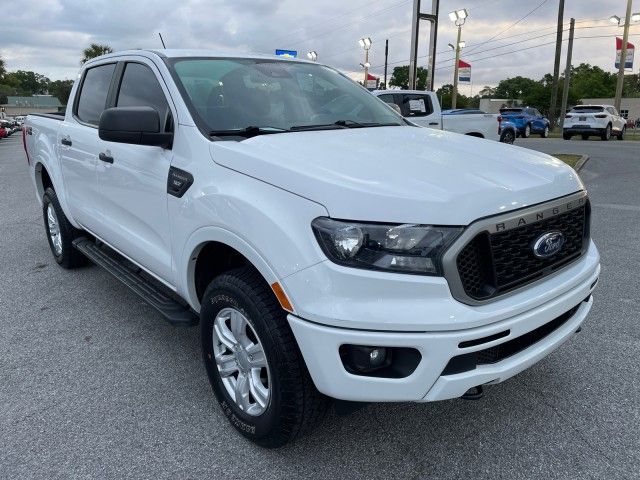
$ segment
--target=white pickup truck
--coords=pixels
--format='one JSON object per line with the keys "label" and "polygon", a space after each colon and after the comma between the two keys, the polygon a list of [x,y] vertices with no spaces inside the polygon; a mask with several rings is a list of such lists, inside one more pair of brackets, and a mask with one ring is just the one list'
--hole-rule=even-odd
{"label": "white pickup truck", "polygon": [[424,402],[481,395],[483,385],[500,383],[539,361],[579,331],[589,311],[600,269],[598,252],[590,237],[590,207],[586,189],[574,170],[552,157],[520,148],[411,125],[359,85],[332,68],[312,62],[266,56],[223,55],[209,51],[139,50],[108,54],[85,63],[73,88],[65,116],[29,115],[23,131],[30,174],[42,209],[47,240],[56,262],[68,269],[90,260],[108,270],[176,326],[200,325],[204,364],[220,408],[239,432],[263,446],[281,446],[318,424],[332,399],[357,402]]}
{"label": "white pickup truck", "polygon": [[457,114],[443,114],[437,95],[433,92],[414,90],[377,90],[372,93],[386,103],[398,108],[404,118],[419,126],[448,131],[498,141],[500,140],[500,116],[496,114],[479,113]]}

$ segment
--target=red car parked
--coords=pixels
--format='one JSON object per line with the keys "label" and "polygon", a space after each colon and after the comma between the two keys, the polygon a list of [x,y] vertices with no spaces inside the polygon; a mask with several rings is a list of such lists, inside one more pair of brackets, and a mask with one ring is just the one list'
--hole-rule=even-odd
{"label": "red car parked", "polygon": [[0,138],[6,138],[8,136],[8,132],[7,131],[4,127],[0,127]]}

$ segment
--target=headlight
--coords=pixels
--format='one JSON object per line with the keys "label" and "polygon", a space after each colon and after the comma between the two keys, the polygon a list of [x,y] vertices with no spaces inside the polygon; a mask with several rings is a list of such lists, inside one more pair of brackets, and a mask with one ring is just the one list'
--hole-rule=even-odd
{"label": "headlight", "polygon": [[461,233],[463,227],[447,227],[407,224],[398,225],[390,224],[373,224],[339,221],[324,217],[319,217],[312,222],[312,228],[322,249],[330,260],[341,265],[365,269],[379,270],[428,275],[442,275],[441,258],[444,252]]}

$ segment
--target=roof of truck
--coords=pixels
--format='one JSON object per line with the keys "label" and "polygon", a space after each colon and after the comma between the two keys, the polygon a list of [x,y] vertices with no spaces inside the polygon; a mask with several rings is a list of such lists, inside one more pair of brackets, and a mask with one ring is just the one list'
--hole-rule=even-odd
{"label": "roof of truck", "polygon": [[285,61],[294,61],[310,63],[317,63],[301,58],[292,58],[283,56],[279,56],[271,54],[251,53],[223,52],[213,50],[199,49],[138,49],[134,50],[128,50],[118,51],[91,59],[87,64],[100,60],[108,58],[124,56],[128,55],[153,54],[165,58],[202,57],[227,58],[264,59],[273,59]]}

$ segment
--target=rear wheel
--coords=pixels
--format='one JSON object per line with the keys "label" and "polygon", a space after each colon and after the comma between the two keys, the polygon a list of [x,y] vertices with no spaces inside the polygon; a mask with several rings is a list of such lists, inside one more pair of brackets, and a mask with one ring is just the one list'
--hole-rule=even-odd
{"label": "rear wheel", "polygon": [[505,130],[502,134],[500,140],[502,143],[513,144],[515,140],[515,135],[514,131],[509,129],[510,130]]}
{"label": "rear wheel", "polygon": [[565,140],[569,140],[573,137],[572,136],[570,133],[564,132],[563,132],[563,139]]}
{"label": "rear wheel", "polygon": [[316,390],[287,321],[286,314],[260,274],[253,267],[244,267],[216,277],[207,288],[202,300],[201,319],[201,338],[205,365],[213,391],[224,413],[235,428],[243,435],[261,446],[271,448],[280,447],[313,428],[324,417],[330,400]]}
{"label": "rear wheel", "polygon": [[78,251],[72,244],[73,240],[83,233],[71,225],[61,208],[55,191],[48,187],[43,197],[43,213],[45,229],[49,245],[52,253],[57,263],[64,268],[71,269],[85,264],[88,262],[87,258]]}
{"label": "rear wheel", "polygon": [[583,140],[587,140],[589,139],[589,135],[587,134],[582,134],[581,137]]}
{"label": "rear wheel", "polygon": [[529,138],[531,134],[531,126],[528,124],[527,124],[524,129],[523,136],[525,138]]}
{"label": "rear wheel", "polygon": [[610,124],[606,126],[606,127],[601,135],[601,140],[606,141],[610,140],[611,136],[611,126]]}

